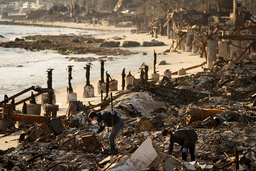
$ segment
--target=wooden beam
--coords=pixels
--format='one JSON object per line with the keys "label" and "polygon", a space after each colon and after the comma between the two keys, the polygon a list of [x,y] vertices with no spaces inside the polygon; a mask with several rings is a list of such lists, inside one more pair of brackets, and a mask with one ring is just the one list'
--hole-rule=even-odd
{"label": "wooden beam", "polygon": [[[186,68],[185,69],[186,71],[197,68],[201,67],[206,64],[208,63],[206,61],[201,64],[193,66]],[[178,71],[174,72],[173,71],[172,75],[178,75]]]}
{"label": "wooden beam", "polygon": [[[8,98],[8,101],[13,99],[25,93],[34,89],[34,86],[31,86],[31,87],[24,90]],[[0,106],[1,108],[4,102],[4,100],[0,102]]]}
{"label": "wooden beam", "polygon": [[[24,99],[15,103],[15,106],[21,104],[26,101],[31,99],[31,97],[28,97]],[[34,93],[34,97],[36,97],[42,94],[43,94],[43,92],[39,92],[35,94]]]}
{"label": "wooden beam", "polygon": [[211,109],[197,108],[190,108],[187,110],[195,114],[196,114],[196,115],[201,117],[202,116],[207,116],[205,117],[212,116],[216,116],[214,115],[219,114],[223,112],[224,110]]}
{"label": "wooden beam", "polygon": [[[10,120],[15,121],[31,122],[42,123],[46,122],[47,121],[47,117],[38,115],[24,114],[12,114],[10,118]],[[0,116],[0,120],[5,120],[2,117],[2,113]]]}
{"label": "wooden beam", "polygon": [[232,36],[228,35],[226,36],[219,36],[219,39],[227,39],[231,40],[229,39],[234,40],[255,40],[256,38],[256,36],[252,36],[248,35],[242,36],[230,35]]}

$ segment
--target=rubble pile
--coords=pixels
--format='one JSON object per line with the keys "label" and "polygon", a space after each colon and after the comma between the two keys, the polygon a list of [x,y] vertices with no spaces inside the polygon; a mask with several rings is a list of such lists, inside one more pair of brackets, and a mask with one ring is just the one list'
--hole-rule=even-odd
{"label": "rubble pile", "polygon": [[[129,160],[132,156],[139,159],[137,151],[142,147],[155,154],[155,157],[148,161],[144,158],[140,158],[142,170],[164,170],[183,169],[187,170],[206,169],[211,170],[221,168],[230,169],[234,167],[234,148],[238,150],[240,162],[240,168],[247,169],[255,169],[256,153],[255,154],[256,133],[255,116],[254,111],[246,109],[246,103],[236,102],[223,97],[207,97],[185,106],[179,102],[176,106],[167,101],[160,101],[156,95],[148,91],[142,92],[134,92],[126,94],[113,101],[114,109],[125,121],[125,126],[116,139],[116,147],[118,150],[118,155],[110,157],[107,155],[109,143],[108,137],[111,129],[106,129],[94,138],[91,133],[99,128],[89,122],[85,113],[81,111],[73,112],[69,120],[62,120],[63,126],[53,126],[49,124],[36,125],[29,130],[22,133],[20,137],[20,145],[16,148],[9,149],[5,151],[1,151],[0,163],[0,167],[11,170],[13,169],[22,170],[32,169],[33,170],[81,170],[85,169],[92,170],[118,170],[119,167],[129,168],[134,164],[134,160]],[[175,145],[173,155],[167,155],[169,143],[162,138],[161,131],[165,128],[177,129],[182,128],[194,128],[198,135],[198,141],[196,144],[196,154],[197,162],[185,162],[181,160],[180,146]],[[196,115],[192,109],[196,106],[219,109],[224,111],[220,114],[225,121],[218,125],[207,125],[196,124],[200,119],[193,120],[187,125],[186,118],[189,113],[192,117]],[[144,147],[143,143],[152,141],[152,151],[149,150],[149,146]],[[110,110],[110,105],[105,110]],[[231,164],[225,168],[227,163]]]}
{"label": "rubble pile", "polygon": [[[24,128],[20,135],[18,147],[0,151],[0,167],[10,170],[63,170],[67,169],[74,170],[133,170],[172,170],[176,169],[193,170],[207,169],[212,170],[220,169],[231,170],[238,166],[241,170],[256,169],[256,135],[255,90],[253,86],[255,83],[253,75],[255,70],[255,62],[251,57],[250,62],[246,60],[237,64],[220,61],[216,62],[212,72],[202,72],[194,75],[170,79],[164,78],[159,84],[152,81],[139,80],[130,91],[120,93],[113,101],[113,108],[124,121],[125,125],[115,140],[119,155],[109,156],[109,135],[112,128],[107,128],[97,136],[92,135],[92,132],[97,131],[99,127],[90,122],[87,116],[93,106],[89,106],[75,107],[76,110],[69,110],[67,116],[51,120],[45,123],[32,126],[28,129]],[[194,129],[198,135],[198,140],[196,144],[196,162],[186,162],[181,160],[180,146],[174,144],[173,155],[167,155],[169,142],[164,140],[160,132],[165,129],[180,129],[183,128]],[[110,111],[112,106],[104,101],[105,105],[99,105],[103,111]],[[74,105],[82,103],[74,102]]]}

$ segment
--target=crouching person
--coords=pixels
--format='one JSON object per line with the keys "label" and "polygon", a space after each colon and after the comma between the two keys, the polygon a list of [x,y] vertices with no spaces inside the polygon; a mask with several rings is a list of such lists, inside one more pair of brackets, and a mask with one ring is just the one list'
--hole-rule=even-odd
{"label": "crouching person", "polygon": [[188,150],[189,150],[191,158],[191,161],[195,161],[195,144],[197,140],[197,135],[195,131],[194,130],[190,130],[180,129],[179,130],[171,131],[165,130],[162,132],[162,136],[164,136],[166,140],[168,140],[170,141],[169,148],[169,154],[172,154],[173,148],[174,143],[178,143],[181,146],[182,158],[185,161],[187,161],[187,154]]}
{"label": "crouching person", "polygon": [[106,127],[113,127],[109,136],[110,148],[110,154],[116,154],[114,139],[122,128],[123,128],[124,124],[124,123],[123,119],[119,117],[115,111],[110,111],[112,112],[105,112],[99,113],[91,112],[88,117],[92,122],[94,124],[98,124],[100,127],[98,131],[97,132],[93,132],[94,135],[96,135],[102,132],[105,128]]}

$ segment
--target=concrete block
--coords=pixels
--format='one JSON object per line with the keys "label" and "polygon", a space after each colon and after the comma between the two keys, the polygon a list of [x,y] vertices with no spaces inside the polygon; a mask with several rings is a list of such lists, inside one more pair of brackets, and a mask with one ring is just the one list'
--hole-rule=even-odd
{"label": "concrete block", "polygon": [[112,80],[110,83],[110,91],[117,91],[118,89],[118,81],[116,80]]}
{"label": "concrete block", "polygon": [[83,96],[85,98],[94,97],[94,87],[91,85],[86,85],[85,87],[84,85],[84,89]]}
{"label": "concrete block", "polygon": [[156,73],[157,74],[153,73],[152,76],[152,80],[153,78],[154,82],[159,82],[159,79],[160,75]]}
{"label": "concrete block", "polygon": [[68,103],[73,101],[77,101],[77,93],[72,92],[74,93],[69,93],[67,96],[67,101]]}
{"label": "concrete block", "polygon": [[106,93],[106,83],[104,82],[98,82],[98,94],[101,94],[101,91],[103,91],[103,93]]}
{"label": "concrete block", "polygon": [[38,115],[42,114],[41,113],[41,104],[27,104],[27,114]]}

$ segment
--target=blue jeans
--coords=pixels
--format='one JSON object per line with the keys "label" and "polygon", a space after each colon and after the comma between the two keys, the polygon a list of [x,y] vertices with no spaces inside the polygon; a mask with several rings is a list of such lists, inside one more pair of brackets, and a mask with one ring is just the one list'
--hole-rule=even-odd
{"label": "blue jeans", "polygon": [[114,124],[114,131],[113,133],[113,128],[110,134],[109,139],[111,150],[111,152],[114,152],[115,150],[114,139],[122,128],[123,128],[124,124],[124,122],[122,118],[119,118],[119,120],[115,126]]}

